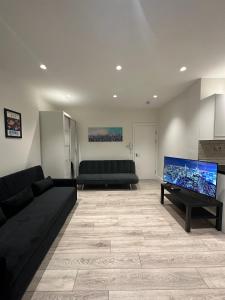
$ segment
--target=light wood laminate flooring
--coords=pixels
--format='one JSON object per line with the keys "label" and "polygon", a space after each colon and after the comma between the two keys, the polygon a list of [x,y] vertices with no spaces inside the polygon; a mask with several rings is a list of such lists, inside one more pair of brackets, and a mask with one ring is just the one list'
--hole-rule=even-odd
{"label": "light wood laminate flooring", "polygon": [[182,213],[169,202],[165,201],[165,206],[160,205],[160,183],[156,181],[140,181],[136,189],[131,190],[125,189],[86,190],[78,192],[78,203],[69,216],[29,286],[22,300],[164,300],[225,300],[225,235],[215,230],[206,220],[194,222],[192,232],[188,234],[183,230],[184,224]]}

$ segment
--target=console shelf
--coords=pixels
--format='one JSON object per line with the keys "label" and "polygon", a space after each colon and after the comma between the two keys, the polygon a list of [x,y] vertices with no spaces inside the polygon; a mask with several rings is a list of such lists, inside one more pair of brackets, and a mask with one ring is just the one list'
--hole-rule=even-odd
{"label": "console shelf", "polygon": [[[185,222],[185,231],[190,233],[191,227],[191,219],[198,218],[212,219],[216,219],[216,229],[221,232],[222,220],[222,209],[223,205],[220,201],[203,196],[204,195],[195,194],[191,192],[179,189],[174,189],[171,185],[162,183],[161,186],[161,204],[164,205],[164,196],[173,203],[184,209],[186,213]],[[207,207],[216,207],[216,214],[214,214],[205,209]],[[165,190],[169,192],[168,194],[165,194]]]}

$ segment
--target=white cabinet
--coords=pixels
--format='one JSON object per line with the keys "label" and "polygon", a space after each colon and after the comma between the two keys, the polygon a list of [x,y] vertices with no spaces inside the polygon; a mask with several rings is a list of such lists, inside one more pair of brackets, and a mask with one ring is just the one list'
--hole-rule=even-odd
{"label": "white cabinet", "polygon": [[77,164],[74,151],[75,145],[73,145],[75,137],[72,137],[72,135],[76,135],[76,131],[72,130],[72,128],[76,127],[75,121],[70,118],[70,116],[63,112],[53,111],[44,111],[40,113],[40,121],[41,143],[41,150],[42,166],[45,174],[51,176],[55,178],[71,178],[73,174],[73,168],[76,169],[76,165],[74,166],[75,162]]}
{"label": "white cabinet", "polygon": [[212,96],[205,99],[201,100],[200,107],[200,125],[199,140],[204,140],[225,139],[225,95],[217,94]]}
{"label": "white cabinet", "polygon": [[215,111],[215,96],[214,96],[201,100],[200,105],[200,140],[212,140],[214,137],[214,131]]}
{"label": "white cabinet", "polygon": [[215,108],[215,130],[214,134],[216,138],[217,136],[218,138],[223,137],[225,138],[225,95],[216,95]]}

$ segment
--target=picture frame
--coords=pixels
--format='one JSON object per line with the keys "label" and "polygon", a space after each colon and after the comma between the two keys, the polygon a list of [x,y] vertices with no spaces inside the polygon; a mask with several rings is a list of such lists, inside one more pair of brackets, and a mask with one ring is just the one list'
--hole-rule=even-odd
{"label": "picture frame", "polygon": [[122,142],[123,140],[123,128],[121,127],[89,127],[88,130],[88,141],[91,142]]}
{"label": "picture frame", "polygon": [[5,130],[5,137],[8,138],[22,138],[22,118],[21,113],[5,108],[4,107],[4,112]]}

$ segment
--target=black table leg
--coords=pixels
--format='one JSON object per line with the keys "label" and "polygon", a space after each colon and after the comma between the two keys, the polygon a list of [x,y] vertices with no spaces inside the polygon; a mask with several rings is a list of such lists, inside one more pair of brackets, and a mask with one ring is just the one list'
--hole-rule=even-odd
{"label": "black table leg", "polygon": [[191,216],[192,208],[190,206],[186,206],[186,213],[185,226],[185,230],[186,232],[190,232],[191,228]]}
{"label": "black table leg", "polygon": [[165,185],[161,184],[161,203],[163,206],[164,202],[164,186]]}
{"label": "black table leg", "polygon": [[224,207],[220,206],[217,206],[216,211],[216,229],[219,231],[223,230],[222,229],[222,208]]}

